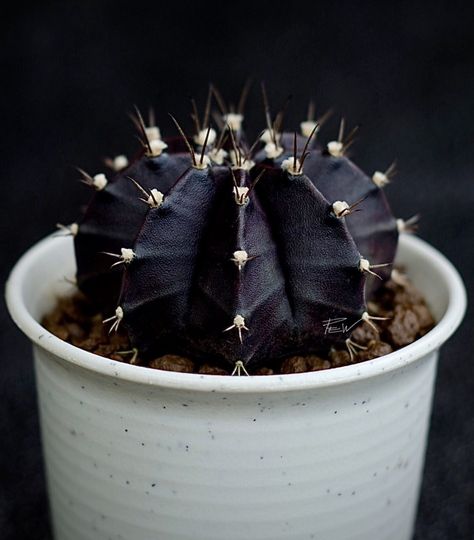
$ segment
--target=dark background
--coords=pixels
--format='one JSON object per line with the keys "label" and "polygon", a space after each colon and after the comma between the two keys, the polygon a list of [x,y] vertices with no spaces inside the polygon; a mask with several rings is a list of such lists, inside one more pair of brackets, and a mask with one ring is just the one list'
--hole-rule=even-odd
{"label": "dark background", "polygon": [[[12,12],[2,14],[4,28],[0,36],[2,132],[0,218],[2,284],[14,262],[26,248],[51,231],[57,221],[72,222],[89,194],[77,181],[76,164],[93,173],[102,169],[101,157],[136,150],[134,132],[127,115],[135,103],[144,109],[155,104],[163,133],[175,133],[167,114],[170,110],[188,126],[190,93],[202,103],[211,79],[229,99],[237,100],[242,83],[249,76],[265,81],[275,108],[291,93],[293,97],[286,124],[295,127],[305,113],[308,99],[314,96],[319,113],[333,106],[336,114],[319,135],[323,141],[335,137],[340,114],[362,127],[352,155],[367,172],[386,167],[397,157],[399,174],[387,191],[396,214],[403,218],[422,212],[421,236],[445,253],[461,271],[468,287],[472,286],[474,229],[474,105],[473,14],[467,2],[394,3],[368,2],[288,3],[223,3],[102,2],[18,3]],[[474,539],[474,382],[472,328],[474,321],[471,309],[461,328],[442,351],[416,535],[417,540]],[[27,339],[18,332],[2,307],[0,314],[0,539],[50,539],[30,351]],[[257,83],[248,106],[251,128],[256,132],[264,121]]]}

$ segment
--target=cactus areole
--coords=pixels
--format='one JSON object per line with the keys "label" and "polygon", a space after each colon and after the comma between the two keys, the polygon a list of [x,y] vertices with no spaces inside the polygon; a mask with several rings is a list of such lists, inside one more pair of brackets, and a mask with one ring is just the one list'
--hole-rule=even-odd
{"label": "cactus areole", "polygon": [[272,119],[266,104],[267,129],[251,147],[242,132],[243,112],[221,109],[222,124],[213,129],[209,120],[209,98],[203,123],[194,115],[196,133],[188,139],[173,118],[182,138],[164,139],[155,124],[147,126],[138,112],[136,119],[144,149],[130,164],[123,155],[107,162],[113,174],[83,175],[83,179],[95,192],[82,218],[68,228],[74,236],[78,287],[111,314],[106,320],[113,332],[123,324],[139,354],[151,357],[171,353],[251,368],[291,355],[317,353],[344,342],[351,348],[350,331],[358,324],[372,324],[366,301],[372,291],[389,276],[397,245],[399,224],[390,211],[382,188],[388,181],[388,172],[367,176],[344,155],[348,144],[341,135],[322,149],[315,141],[318,124],[311,117],[301,124],[301,135],[281,131],[281,114]]}

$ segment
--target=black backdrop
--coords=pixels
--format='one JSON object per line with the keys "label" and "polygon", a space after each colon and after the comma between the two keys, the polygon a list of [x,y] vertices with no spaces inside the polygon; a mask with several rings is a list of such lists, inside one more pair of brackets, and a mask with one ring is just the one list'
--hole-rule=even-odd
{"label": "black backdrop", "polygon": [[[4,27],[0,37],[2,130],[1,159],[1,280],[25,248],[51,231],[57,221],[72,222],[89,194],[77,183],[73,165],[97,172],[102,156],[134,151],[136,144],[127,114],[135,103],[144,108],[155,105],[163,132],[174,132],[166,113],[170,111],[187,123],[190,94],[202,102],[210,79],[231,99],[236,100],[245,77],[265,80],[273,103],[278,106],[290,92],[294,96],[287,115],[287,126],[296,126],[304,114],[309,96],[315,98],[319,112],[333,107],[337,114],[323,129],[322,140],[336,135],[337,117],[343,113],[350,124],[361,124],[361,131],[353,153],[355,161],[369,172],[398,160],[399,175],[387,191],[396,214],[404,218],[422,212],[421,236],[445,253],[458,267],[470,287],[474,270],[474,177],[472,156],[474,152],[474,48],[473,17],[467,3],[433,1],[429,3],[338,2],[281,4],[264,2],[207,4],[202,2],[42,2],[35,5],[18,4],[2,15]],[[416,536],[416,540],[474,539],[474,439],[472,331],[473,315],[471,310],[458,334],[444,347],[440,366]],[[0,539],[50,539],[30,352],[26,339],[14,328],[2,306],[0,324]],[[260,128],[263,115],[257,83],[248,108],[253,130]]]}

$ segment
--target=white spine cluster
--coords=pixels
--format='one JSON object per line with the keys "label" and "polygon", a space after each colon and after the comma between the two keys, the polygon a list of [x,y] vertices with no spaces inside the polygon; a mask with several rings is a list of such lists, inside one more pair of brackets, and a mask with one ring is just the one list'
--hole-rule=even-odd
{"label": "white spine cluster", "polygon": [[248,253],[244,250],[238,250],[233,252],[233,258],[230,260],[235,263],[239,270],[240,272],[247,262],[248,262],[249,258]]}
{"label": "white spine cluster", "polygon": [[340,141],[330,141],[327,145],[328,153],[334,157],[339,157],[343,156],[344,150],[344,146],[342,142]]}
{"label": "white spine cluster", "polygon": [[166,143],[160,139],[151,139],[153,140],[149,140],[149,152],[148,150],[149,157],[159,157],[162,153],[167,147]]}
{"label": "white spine cluster", "polygon": [[127,248],[121,248],[121,258],[125,264],[129,264],[135,257],[135,253],[133,249]]}
{"label": "white spine cluster", "polygon": [[240,187],[234,186],[233,190],[236,203],[239,205],[243,205],[247,204],[248,200],[248,196],[249,188],[247,187]]}
{"label": "white spine cluster", "polygon": [[267,158],[270,159],[275,159],[277,158],[283,153],[284,149],[280,146],[276,144],[273,142],[267,142],[264,149]]}
{"label": "white spine cluster", "polygon": [[124,312],[121,306],[118,306],[115,311],[115,315],[104,320],[103,321],[104,324],[109,322],[114,321],[109,330],[109,333],[113,332],[118,330],[120,324],[124,317]]}
{"label": "white spine cluster", "polygon": [[337,218],[341,218],[349,214],[350,212],[350,208],[349,204],[345,201],[335,201],[332,206],[333,212]]}
{"label": "white spine cluster", "polygon": [[205,169],[211,165],[211,160],[209,156],[205,154],[204,156],[195,153],[194,155],[195,159],[195,164],[193,164],[193,168],[201,170]]}
{"label": "white spine cluster", "polygon": [[235,363],[235,365],[234,369],[231,374],[231,376],[238,375],[236,376],[241,376],[241,372],[242,370],[245,374],[245,375],[249,376],[249,374],[241,360],[237,360]]}
{"label": "white spine cluster", "polygon": [[216,163],[217,165],[221,165],[225,162],[224,161],[227,156],[227,152],[223,149],[217,149],[213,148],[208,154],[208,155],[212,162]]}
{"label": "white spine cluster", "polygon": [[317,122],[313,120],[307,120],[300,123],[301,132],[303,136],[308,137],[309,137],[317,125]]}
{"label": "white spine cluster", "polygon": [[132,249],[128,248],[121,248],[121,253],[119,254],[112,253],[108,252],[104,252],[104,254],[108,255],[115,258],[119,260],[113,264],[112,264],[111,268],[123,264],[130,264],[135,257],[136,255],[134,251]]}
{"label": "white spine cluster", "polygon": [[289,174],[294,175],[302,175],[303,171],[301,166],[300,161],[292,156],[286,159],[282,162],[281,167],[284,171],[285,169]]}
{"label": "white spine cluster", "polygon": [[104,173],[99,173],[92,177],[92,183],[94,188],[99,191],[103,190],[107,185],[108,181]]}
{"label": "white spine cluster", "polygon": [[390,263],[375,264],[375,265],[370,264],[369,260],[362,257],[361,258],[359,262],[359,270],[366,273],[370,274],[378,278],[379,279],[383,279],[380,275],[373,271],[373,269],[381,268],[385,267],[390,266]]}
{"label": "white spine cluster", "polygon": [[229,126],[232,131],[240,131],[242,126],[242,123],[244,118],[242,114],[234,113],[228,113],[223,116],[224,123]]}
{"label": "white spine cluster", "polygon": [[148,197],[146,201],[148,205],[152,208],[157,208],[161,206],[163,202],[164,198],[164,194],[155,188],[152,188]]}
{"label": "white spine cluster", "polygon": [[207,143],[208,147],[213,145],[215,141],[217,136],[216,131],[212,128],[209,129],[209,135],[208,133],[208,129],[204,129],[200,130],[198,134],[193,137],[194,142],[199,146],[203,146],[204,145],[206,141],[206,136],[207,138]]}
{"label": "white spine cluster", "polygon": [[372,180],[376,186],[382,188],[390,182],[390,180],[388,176],[384,173],[380,171],[375,171],[373,175],[372,176]]}
{"label": "white spine cluster", "polygon": [[233,324],[224,330],[224,333],[233,329],[237,329],[239,337],[240,342],[242,343],[242,332],[243,330],[247,331],[249,330],[245,324],[245,320],[243,316],[239,314],[238,314],[234,317],[233,322]]}
{"label": "white spine cluster", "polygon": [[275,141],[273,140],[277,138],[277,134],[274,131],[267,128],[263,132],[260,137],[260,140],[266,143],[274,142]]}
{"label": "white spine cluster", "polygon": [[360,271],[364,272],[368,272],[370,269],[370,264],[369,260],[365,259],[366,258],[361,258],[359,262],[359,267]]}
{"label": "white spine cluster", "polygon": [[145,131],[147,138],[149,142],[156,140],[161,140],[161,134],[160,129],[156,126],[148,126],[150,127],[145,127]]}
{"label": "white spine cluster", "polygon": [[118,172],[119,171],[126,168],[128,166],[129,162],[126,156],[124,155],[119,155],[114,158],[113,159],[111,163],[112,167],[113,170]]}
{"label": "white spine cluster", "polygon": [[57,223],[56,225],[58,229],[64,233],[65,234],[60,236],[71,236],[75,237],[78,233],[79,231],[79,227],[78,223],[73,223],[67,226],[60,223]]}
{"label": "white spine cluster", "polygon": [[396,221],[397,228],[399,233],[411,232],[411,230],[408,225],[407,227],[407,222],[401,218],[397,218]]}
{"label": "white spine cluster", "polygon": [[232,165],[232,169],[237,170],[241,170],[248,171],[254,167],[255,162],[249,159],[238,151],[230,150],[229,153],[229,158]]}
{"label": "white spine cluster", "polygon": [[361,315],[361,320],[369,325],[375,332],[380,333],[378,327],[371,321],[375,320],[379,320],[381,321],[385,320],[389,320],[388,319],[387,317],[380,317],[372,316],[366,311]]}

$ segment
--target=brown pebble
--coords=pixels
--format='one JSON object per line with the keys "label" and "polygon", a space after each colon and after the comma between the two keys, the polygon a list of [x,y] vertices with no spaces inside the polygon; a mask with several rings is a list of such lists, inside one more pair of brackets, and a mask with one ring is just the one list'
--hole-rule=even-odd
{"label": "brown pebble", "polygon": [[357,356],[357,360],[360,361],[370,360],[391,353],[393,349],[390,344],[379,340],[374,340],[369,342],[366,349],[359,352]]}
{"label": "brown pebble", "polygon": [[253,374],[258,375],[272,375],[274,374],[274,370],[270,368],[266,367],[261,367]]}
{"label": "brown pebble", "polygon": [[355,363],[351,358],[349,352],[346,350],[340,350],[332,349],[329,354],[329,356],[331,363],[331,367],[340,367],[348,365]]}
{"label": "brown pebble", "polygon": [[423,296],[421,294],[407,278],[402,284],[389,279],[382,289],[376,294],[377,301],[385,307],[391,309],[397,304],[406,305],[420,304],[424,302]]}
{"label": "brown pebble", "polygon": [[54,325],[49,328],[50,332],[60,339],[67,341],[69,337],[69,333],[65,325]]}
{"label": "brown pebble", "polygon": [[95,314],[91,319],[91,324],[89,334],[89,338],[93,339],[99,342],[106,341],[108,340],[108,329],[103,322],[103,316],[100,314]]}
{"label": "brown pebble", "polygon": [[[368,312],[376,316],[391,317],[386,321],[376,321],[381,335],[376,333],[370,325],[360,324],[352,333],[351,337],[354,342],[367,347],[351,360],[348,350],[332,350],[329,355],[329,359],[315,355],[296,355],[281,361],[281,370],[262,367],[251,373],[257,375],[271,375],[275,373],[300,373],[343,366],[385,355],[410,343],[427,332],[434,326],[435,322],[421,294],[405,277],[399,283],[389,279],[368,301]],[[122,325],[117,332],[108,333],[110,326],[101,322],[111,314],[98,313],[93,304],[78,292],[73,296],[59,299],[55,309],[44,316],[42,322],[43,326],[56,336],[88,351],[119,361],[130,362],[133,355],[118,355],[117,351],[131,350],[131,346],[125,329]],[[175,355],[165,355],[149,362],[151,368],[182,372],[194,372],[195,365],[190,359]],[[221,375],[230,374],[230,370],[210,364],[202,364],[199,369],[199,373]],[[137,364],[144,362],[137,358]]]}
{"label": "brown pebble", "polygon": [[57,308],[56,310],[44,316],[42,322],[43,326],[49,330],[53,333],[50,329],[56,326],[61,324],[63,319],[62,314]]}
{"label": "brown pebble", "polygon": [[108,357],[112,354],[117,351],[117,348],[110,344],[101,344],[97,346],[93,352],[96,354],[106,357]]}
{"label": "brown pebble", "polygon": [[411,307],[417,317],[420,328],[421,333],[425,333],[434,326],[435,322],[426,304],[418,304]]}
{"label": "brown pebble", "polygon": [[130,363],[127,358],[123,355],[120,355],[116,353],[112,353],[108,355],[108,358],[121,362],[126,363]]}
{"label": "brown pebble", "polygon": [[102,341],[91,337],[88,337],[83,340],[79,340],[78,339],[76,343],[74,343],[75,345],[84,349],[90,352],[94,352],[97,348],[99,346],[102,344]]}
{"label": "brown pebble", "polygon": [[123,330],[120,332],[112,332],[109,337],[109,342],[111,346],[117,350],[126,350],[130,349],[130,340]]}
{"label": "brown pebble", "polygon": [[59,309],[64,317],[72,321],[80,323],[86,322],[90,315],[88,307],[88,303],[85,299],[81,294],[77,294],[72,297],[64,297],[59,299],[58,304]]}
{"label": "brown pebble", "polygon": [[[370,341],[379,339],[380,333],[373,328],[371,324],[362,323],[357,326],[354,330],[351,335],[351,339],[356,343],[364,346],[368,344]],[[372,324],[378,328],[373,322]]]}
{"label": "brown pebble", "polygon": [[295,356],[284,359],[281,364],[280,372],[285,374],[306,372],[322,370],[331,367],[330,362],[316,355],[308,355],[306,356]]}
{"label": "brown pebble", "polygon": [[71,338],[72,339],[81,340],[85,338],[86,337],[86,333],[84,329],[78,323],[72,322],[68,322],[70,323],[65,323],[65,325]]}
{"label": "brown pebble", "polygon": [[229,375],[229,372],[224,369],[221,367],[214,365],[207,364],[203,364],[200,368],[198,372],[198,373],[202,374],[213,375]]}
{"label": "brown pebble", "polygon": [[282,362],[280,369],[281,373],[284,374],[299,373],[308,371],[308,366],[305,357],[301,356],[295,356],[284,359]]}
{"label": "brown pebble", "polygon": [[414,286],[408,279],[405,287],[400,287],[396,289],[395,294],[394,303],[405,304],[410,304],[412,305],[417,304],[421,304],[425,301],[422,295]]}
{"label": "brown pebble", "polygon": [[188,358],[172,354],[168,354],[153,360],[149,362],[149,367],[156,369],[164,370],[169,371],[174,371],[188,373],[192,373],[194,370],[194,363]]}
{"label": "brown pebble", "polygon": [[388,341],[398,348],[410,344],[415,340],[420,328],[417,316],[413,310],[405,306],[397,305],[394,311],[393,318],[388,323],[385,330],[385,333],[388,338]]}
{"label": "brown pebble", "polygon": [[[383,317],[388,317],[391,313],[390,309],[385,305],[381,302],[369,301],[367,304],[368,312],[372,315]],[[375,325],[378,326],[380,325]]]}
{"label": "brown pebble", "polygon": [[327,360],[315,355],[310,355],[306,357],[305,356],[308,371],[317,371],[327,369],[331,367],[331,363]]}

